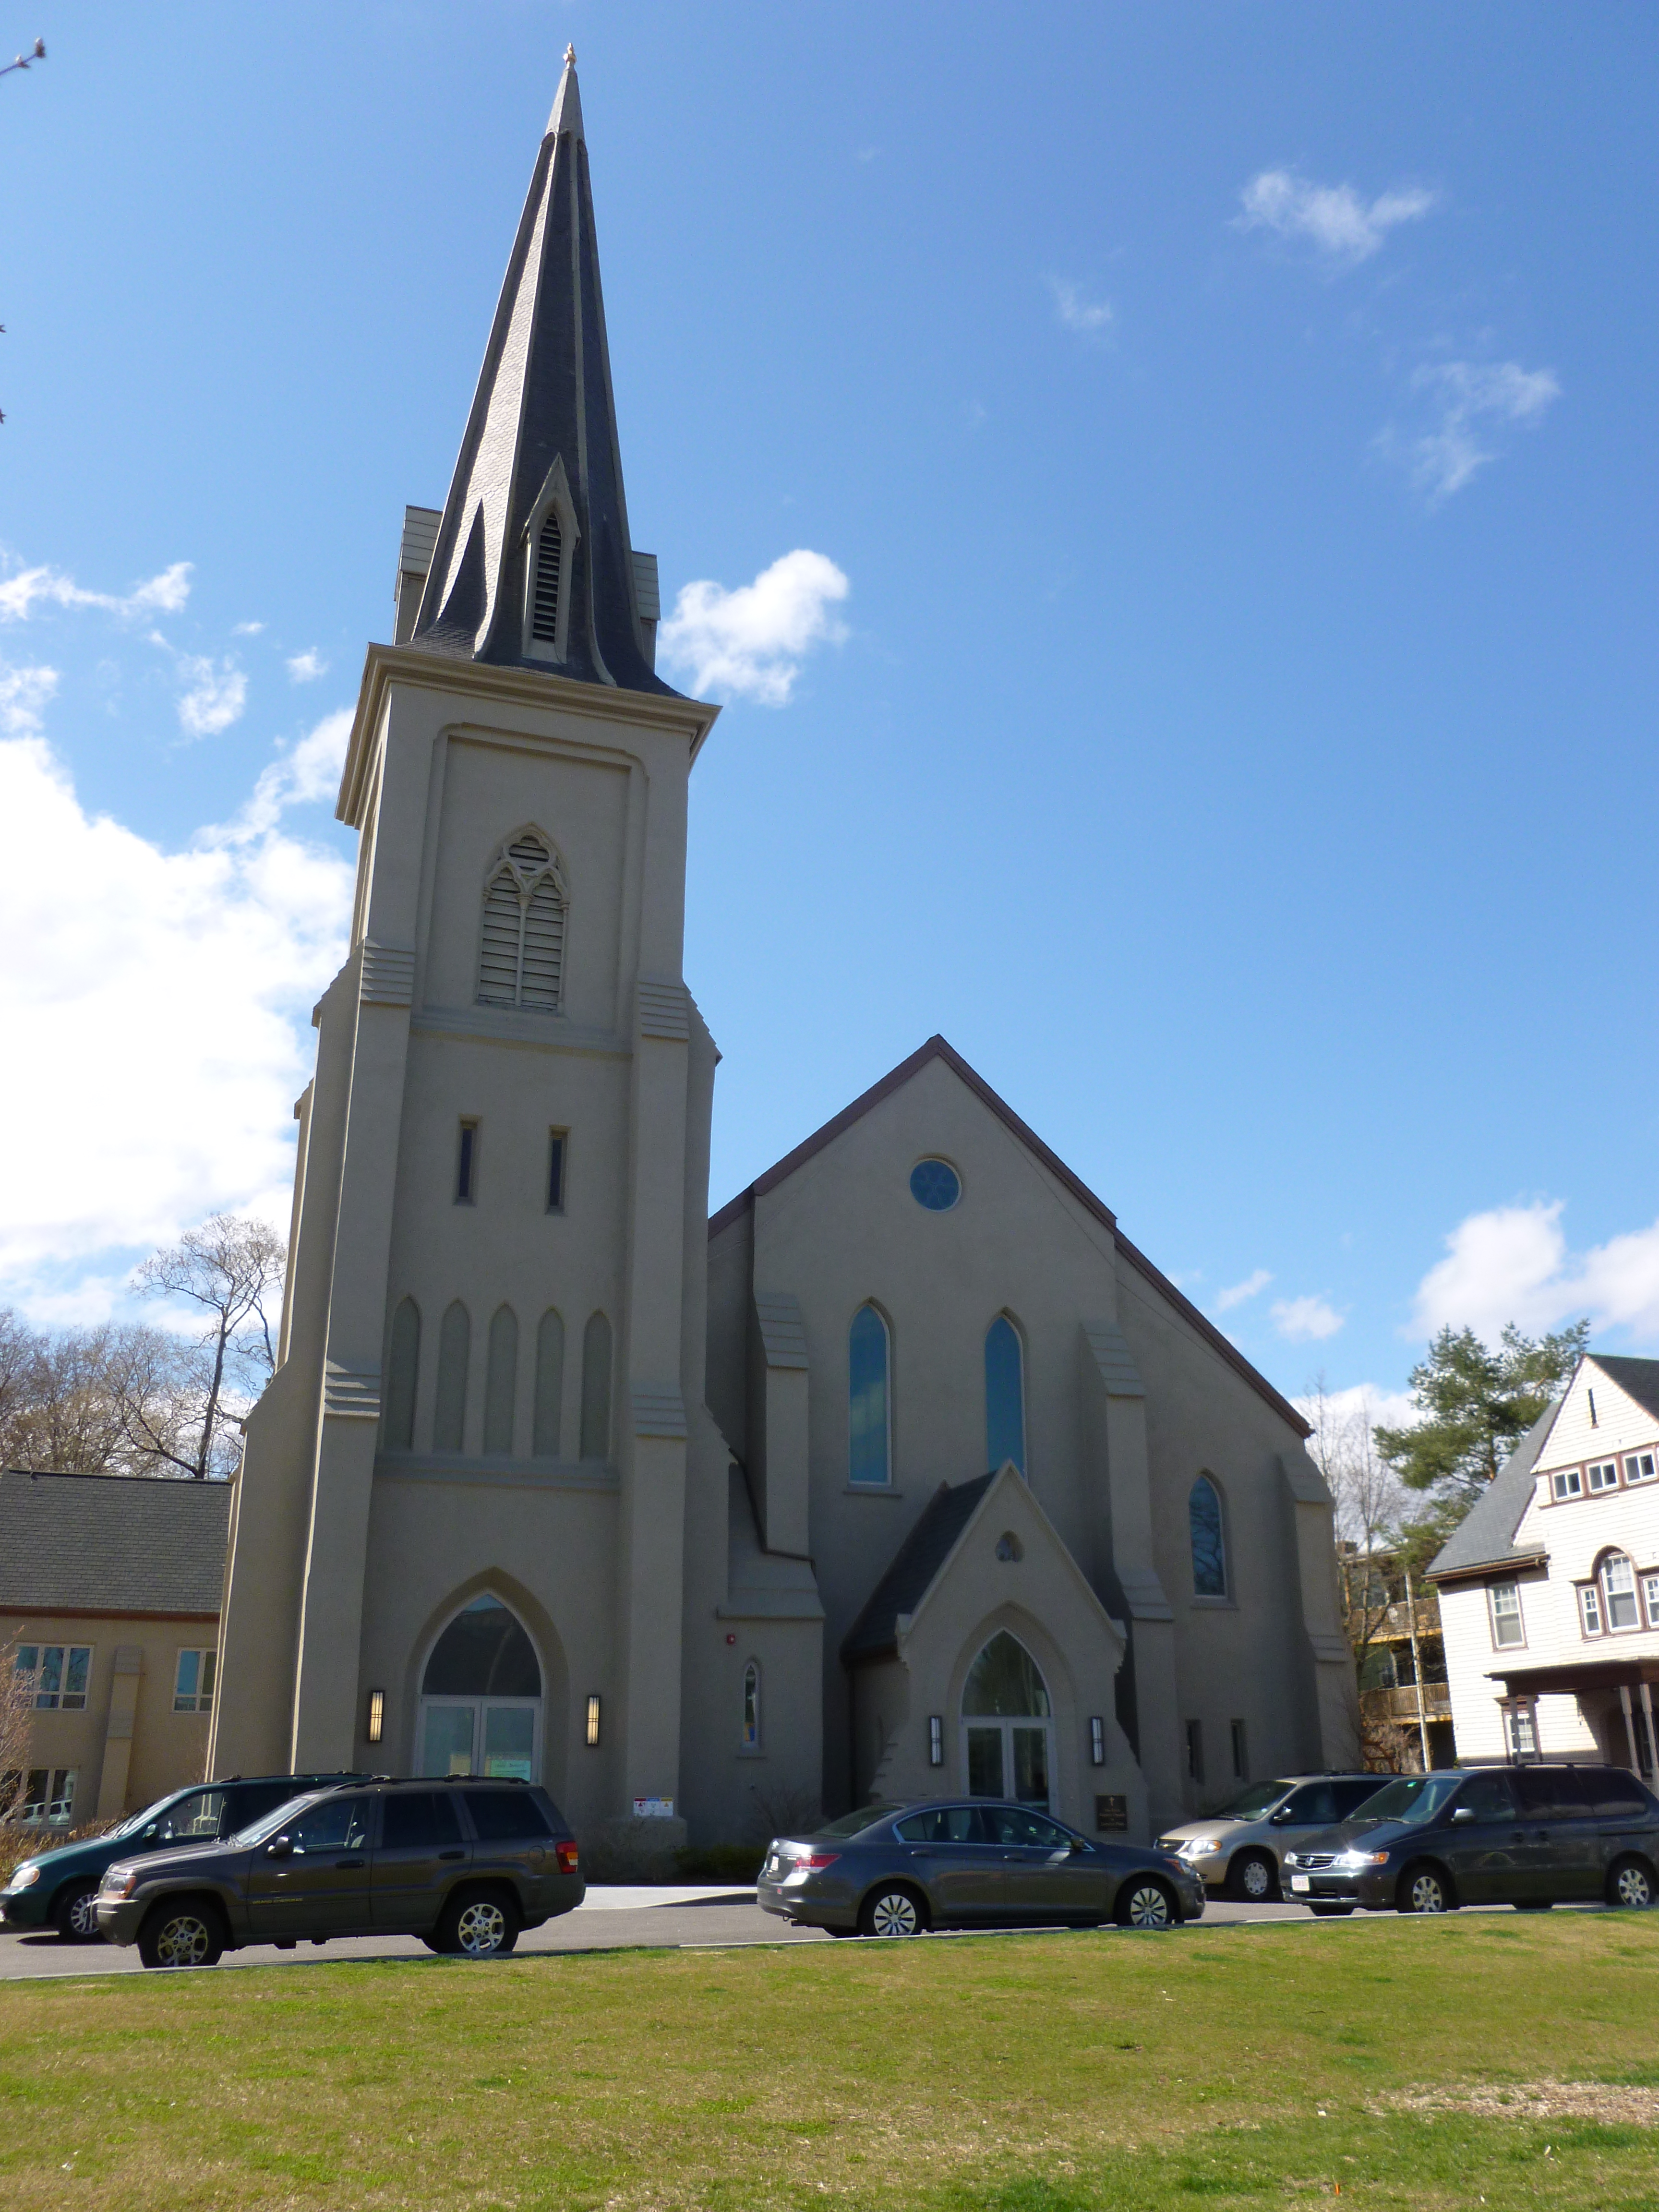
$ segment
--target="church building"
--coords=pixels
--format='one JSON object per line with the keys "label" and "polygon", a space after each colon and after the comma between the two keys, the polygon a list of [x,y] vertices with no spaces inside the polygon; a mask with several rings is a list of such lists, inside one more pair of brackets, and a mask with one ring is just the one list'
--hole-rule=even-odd
{"label": "church building", "polygon": [[574,58],[569,57],[537,160],[446,506],[406,514],[392,643],[368,647],[338,805],[361,840],[349,955],[316,1010],[317,1073],[299,1103],[291,1258],[277,1370],[252,1415],[234,1500],[209,1770],[514,1773],[544,1782],[584,1839],[629,1847],[740,1840],[866,1799],[973,1791],[1042,1804],[1077,1826],[1143,1838],[1261,1775],[1353,1762],[1358,1750],[1353,1676],[1337,1609],[1331,1510],[1298,1414],[1118,1230],[1113,1213],[938,1036],[710,1218],[707,1183],[717,1049],[682,976],[688,781],[718,709],[680,696],[654,673],[657,569],[628,526]]}

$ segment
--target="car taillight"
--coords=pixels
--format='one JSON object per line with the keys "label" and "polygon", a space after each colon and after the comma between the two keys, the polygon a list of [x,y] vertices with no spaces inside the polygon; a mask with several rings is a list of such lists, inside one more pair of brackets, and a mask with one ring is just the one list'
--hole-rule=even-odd
{"label": "car taillight", "polygon": [[840,1855],[830,1852],[814,1852],[795,1855],[793,1863],[798,1869],[817,1870],[826,1868],[835,1863]]}
{"label": "car taillight", "polygon": [[573,1840],[562,1840],[556,1844],[556,1855],[560,1871],[564,1874],[574,1874],[578,1870],[579,1851],[577,1844]]}

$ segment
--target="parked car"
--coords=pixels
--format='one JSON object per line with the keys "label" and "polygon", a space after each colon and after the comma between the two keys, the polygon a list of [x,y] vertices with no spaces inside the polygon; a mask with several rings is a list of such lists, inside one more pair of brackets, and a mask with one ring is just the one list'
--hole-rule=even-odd
{"label": "parked car", "polygon": [[806,1834],[775,1838],[769,1846],[756,1893],[762,1909],[799,1924],[824,1928],[836,1936],[904,1936],[945,1926],[1119,1923],[1136,1929],[1164,1929],[1203,1915],[1203,1886],[1179,1860],[1166,1853],[1087,1838],[1032,1808],[999,1800],[867,1806]]}
{"label": "parked car", "polygon": [[1281,1894],[1281,1865],[1286,1849],[1349,1817],[1380,1786],[1377,1774],[1353,1771],[1281,1777],[1253,1784],[1218,1812],[1166,1831],[1158,1840],[1158,1849],[1176,1853],[1204,1882],[1208,1891],[1252,1902],[1271,1902]]}
{"label": "parked car", "polygon": [[433,1951],[479,1960],[511,1952],[520,1931],[579,1905],[585,1893],[574,1836],[544,1790],[520,1781],[459,1778],[335,1787],[289,1803],[228,1839],[113,1863],[105,1874],[96,1907],[100,1931],[113,1942],[137,1946],[147,1968],[215,1964],[226,1948],[376,1934],[417,1935]]}
{"label": "parked car", "polygon": [[1609,1766],[1538,1763],[1508,1768],[1450,1770],[1396,1778],[1372,1796],[1346,1824],[1298,1844],[1285,1858],[1291,1894],[1322,1917],[1351,1914],[1355,1909],[1437,1913],[1464,1904],[1510,1903],[1522,1910],[1547,1909],[1557,1902],[1599,1899],[1617,1906],[1650,1907],[1659,1895],[1659,1802],[1628,1770]]}
{"label": "parked car", "polygon": [[104,1834],[38,1854],[19,1864],[0,1897],[0,1924],[15,1932],[54,1927],[65,1941],[94,1941],[100,1933],[95,1906],[103,1875],[112,1862],[155,1850],[229,1836],[303,1792],[364,1778],[350,1774],[311,1774],[232,1778],[173,1791]]}

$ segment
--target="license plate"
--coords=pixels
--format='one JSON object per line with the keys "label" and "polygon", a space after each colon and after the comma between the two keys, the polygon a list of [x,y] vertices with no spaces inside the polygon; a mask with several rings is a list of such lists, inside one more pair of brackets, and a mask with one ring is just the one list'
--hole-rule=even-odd
{"label": "license plate", "polygon": [[1291,1879],[1291,1888],[1294,1893],[1307,1893],[1310,1888],[1310,1877],[1304,1875],[1293,1875]]}

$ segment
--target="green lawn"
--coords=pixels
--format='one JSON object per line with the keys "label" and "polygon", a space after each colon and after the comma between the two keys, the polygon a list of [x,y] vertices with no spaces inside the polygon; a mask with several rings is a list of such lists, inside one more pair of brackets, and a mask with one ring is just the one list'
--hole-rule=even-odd
{"label": "green lawn", "polygon": [[1048,2212],[1292,2203],[1339,2193],[1368,2207],[1659,2207],[1659,1917],[1553,1915],[1194,1931],[532,1958],[491,1966],[385,1962],[0,1985],[0,2206],[109,2206],[132,2212],[201,2207],[476,2208],[839,2207],[866,2212]]}

